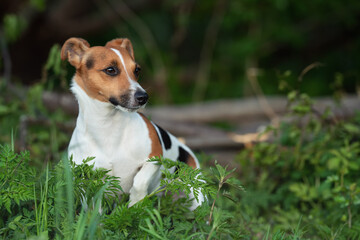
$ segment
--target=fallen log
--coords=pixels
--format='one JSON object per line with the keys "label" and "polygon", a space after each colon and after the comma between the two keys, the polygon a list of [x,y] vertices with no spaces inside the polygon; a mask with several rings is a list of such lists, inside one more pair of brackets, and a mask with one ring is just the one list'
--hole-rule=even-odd
{"label": "fallen log", "polygon": [[[243,148],[250,147],[255,143],[263,141],[271,141],[271,135],[259,135],[259,127],[264,127],[274,123],[274,119],[270,119],[259,103],[257,98],[246,98],[248,99],[225,100],[213,101],[188,105],[176,106],[164,106],[148,107],[142,111],[147,115],[156,123],[185,142],[188,146],[196,151],[202,151],[214,155],[219,162],[229,161]],[[333,119],[345,119],[355,114],[355,111],[360,111],[360,98],[356,96],[352,95],[344,97],[340,103],[336,103],[329,97],[314,98],[313,110],[318,114],[324,113],[328,107],[333,113]],[[44,92],[43,97],[44,105],[50,110],[62,109],[69,114],[76,116],[78,111],[78,104],[72,94],[62,94],[50,92]],[[284,121],[290,122],[299,121],[299,124],[307,121],[305,117],[301,119],[292,117],[285,117],[288,110],[287,101],[286,97],[270,97],[265,98],[272,110],[276,114],[277,122]],[[209,124],[218,121],[222,121],[231,122],[236,128],[231,132],[226,131],[210,126]],[[26,124],[37,124],[36,121],[28,121],[23,122],[24,126],[20,128],[21,136],[26,136]],[[74,128],[73,123],[66,126],[70,129]],[[43,120],[37,122],[43,124]],[[231,154],[226,155],[225,152]]]}
{"label": "fallen log", "polygon": [[[207,123],[222,121],[229,121],[244,122],[264,120],[265,119],[270,120],[256,98],[247,98],[245,99],[223,100],[212,101],[201,103],[177,106],[160,106],[152,107],[148,106],[143,112],[156,122],[160,121],[175,122],[184,122]],[[333,112],[336,117],[341,118],[345,118],[354,115],[355,111],[360,110],[360,97],[353,95],[348,95],[341,100],[340,104],[335,103],[331,97],[322,97],[314,98],[314,109],[320,113],[323,113],[327,107]],[[62,94],[51,92],[44,92],[42,97],[45,107],[51,110],[62,109],[69,114],[73,115],[77,115],[78,110],[78,106],[74,97],[72,94]],[[268,104],[272,108],[274,113],[280,116],[284,115],[287,111],[287,97],[269,96],[265,98]]]}
{"label": "fallen log", "polygon": [[202,150],[235,149],[240,150],[244,148],[250,147],[254,144],[258,142],[266,141],[270,139],[270,134],[253,133],[243,134],[231,133],[227,133],[222,136],[215,137],[209,136],[189,137],[180,139],[185,143],[191,148],[195,150]]}

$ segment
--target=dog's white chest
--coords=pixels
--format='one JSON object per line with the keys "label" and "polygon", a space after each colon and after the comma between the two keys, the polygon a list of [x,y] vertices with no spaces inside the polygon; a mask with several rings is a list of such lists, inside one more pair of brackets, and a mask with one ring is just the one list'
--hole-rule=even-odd
{"label": "dog's white chest", "polygon": [[137,172],[148,159],[151,149],[151,143],[149,137],[149,132],[144,122],[139,115],[135,113],[129,114],[124,114],[119,111],[115,111],[111,116],[101,115],[106,113],[90,112],[80,112],[69,146],[68,151],[69,156],[73,155],[73,159],[76,164],[81,164],[83,160],[89,157],[95,157],[94,162],[96,168],[103,168],[111,170],[109,174],[120,177],[121,185],[125,192],[129,191],[133,183],[133,179]]}

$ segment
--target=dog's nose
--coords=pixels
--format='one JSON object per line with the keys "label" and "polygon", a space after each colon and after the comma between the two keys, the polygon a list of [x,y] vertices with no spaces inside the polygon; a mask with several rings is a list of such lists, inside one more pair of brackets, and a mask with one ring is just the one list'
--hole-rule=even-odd
{"label": "dog's nose", "polygon": [[141,91],[139,90],[135,92],[135,98],[137,102],[139,105],[143,105],[147,103],[149,97],[147,93],[145,91]]}

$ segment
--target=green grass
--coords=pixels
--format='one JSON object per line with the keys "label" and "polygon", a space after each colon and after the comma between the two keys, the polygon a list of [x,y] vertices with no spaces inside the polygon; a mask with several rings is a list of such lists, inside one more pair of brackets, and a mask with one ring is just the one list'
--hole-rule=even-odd
{"label": "green grass", "polygon": [[[219,215],[219,209],[205,205],[193,212],[189,212],[190,201],[184,198],[174,201],[172,194],[181,192],[190,193],[189,183],[196,188],[201,188],[202,192],[208,196],[219,196],[222,190],[222,186],[233,179],[225,169],[218,164],[214,170],[220,180],[218,191],[210,184],[205,184],[199,176],[197,181],[193,177],[199,174],[199,170],[194,170],[184,164],[164,159],[152,159],[166,167],[164,174],[168,179],[161,182],[167,186],[160,191],[173,192],[163,197],[151,194],[133,207],[129,208],[126,195],[119,199],[121,191],[119,179],[107,175],[108,171],[103,169],[93,170],[94,165],[90,164],[91,158],[85,160],[82,165],[76,165],[70,160],[65,159],[52,168],[48,164],[44,172],[40,172],[38,177],[34,177],[34,169],[28,165],[28,152],[16,154],[8,145],[0,146],[1,158],[2,173],[1,178],[6,178],[7,173],[17,171],[21,178],[27,181],[27,185],[19,184],[19,179],[14,175],[6,180],[1,187],[1,200],[0,210],[2,214],[2,219],[0,227],[0,236],[5,239],[40,237],[55,239],[97,239],[101,238],[134,239],[144,238],[167,239],[173,238],[180,239],[190,239],[194,237],[201,239],[214,238],[223,234],[213,231],[225,228],[220,221],[223,217]],[[176,165],[179,170],[177,174],[171,174],[168,170]],[[2,194],[11,191],[25,194],[11,195]],[[230,231],[225,234],[230,236],[234,234]],[[23,161],[22,156],[26,156],[27,161]],[[212,222],[208,216],[214,216]],[[34,194],[25,195],[27,191]],[[11,157],[11,162],[7,161]]]}
{"label": "green grass", "polygon": [[[289,93],[289,112],[297,121],[290,123],[283,123],[277,128],[268,129],[274,134],[273,142],[264,142],[242,151],[234,160],[241,166],[236,171],[217,164],[210,168],[209,156],[199,155],[203,166],[201,178],[207,183],[194,180],[199,172],[181,164],[177,166],[179,170],[177,174],[172,174],[167,170],[177,163],[164,159],[153,159],[165,167],[164,175],[168,180],[161,183],[167,187],[156,190],[167,194],[160,197],[154,192],[132,207],[128,208],[128,194],[122,194],[119,179],[108,175],[105,169],[93,169],[92,158],[85,159],[83,164],[77,165],[62,155],[70,137],[57,128],[57,123],[66,121],[68,117],[61,112],[50,113],[40,105],[34,106],[40,89],[35,89],[26,103],[6,100],[6,92],[0,100],[0,109],[6,109],[6,114],[0,115],[0,239],[271,239],[360,239],[360,181],[358,177],[360,166],[360,113],[345,121],[337,119],[329,112],[320,115],[312,110],[312,100],[306,95],[293,91]],[[50,120],[47,126],[29,126],[27,138],[29,151],[17,151],[18,133],[17,125],[20,115],[37,116],[38,112]],[[209,202],[192,212],[188,210],[191,202],[185,198],[174,200],[172,195],[180,191],[189,193],[189,184],[201,189],[208,196]]]}

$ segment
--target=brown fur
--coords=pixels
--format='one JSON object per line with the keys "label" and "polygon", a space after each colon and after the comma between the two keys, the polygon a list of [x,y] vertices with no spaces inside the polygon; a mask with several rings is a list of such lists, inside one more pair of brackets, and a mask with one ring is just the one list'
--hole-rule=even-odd
{"label": "brown fur", "polygon": [[[116,53],[109,48],[113,48],[120,51],[124,60],[126,69],[131,78],[136,81],[137,79],[133,72],[136,67],[133,50],[131,43],[128,39],[115,39],[107,43],[105,47],[98,46],[90,48],[89,44],[86,40],[79,38],[71,38],[65,42],[62,48],[61,57],[64,60],[68,60],[76,69],[75,81],[89,96],[100,101],[108,102],[110,97],[115,98],[120,101],[121,97],[126,94],[130,86],[125,70]],[[102,70],[115,65],[119,69],[120,74],[112,77],[104,73]]]}
{"label": "brown fur", "polygon": [[122,48],[127,50],[133,61],[135,59],[134,56],[133,47],[130,40],[126,38],[117,38],[119,39],[115,39],[108,42],[106,42],[108,43],[104,46],[110,48],[114,48],[118,50],[121,50]]}
{"label": "brown fur", "polygon": [[[136,76],[133,73],[136,67],[136,63],[134,60],[134,54],[131,43],[128,39],[116,39],[107,43],[105,47],[90,47],[89,43],[85,40],[80,38],[71,38],[65,42],[61,50],[61,59],[65,60],[67,59],[76,69],[75,81],[89,96],[103,102],[108,102],[110,97],[113,97],[119,99],[126,94],[130,85],[125,70],[120,62],[120,60],[116,53],[109,48],[114,48],[120,51],[124,60],[126,69],[128,73],[133,80],[136,80]],[[120,70],[120,74],[113,77],[105,74],[102,70],[103,70],[114,65]]]}
{"label": "brown fur", "polygon": [[[80,38],[69,38],[64,44],[62,48],[61,55],[62,60],[68,60],[70,64],[76,68],[75,81],[89,96],[103,102],[108,102],[111,97],[116,99],[119,101],[126,95],[130,85],[125,70],[116,53],[109,48],[114,48],[120,52],[124,60],[126,71],[133,80],[137,80],[137,78],[134,74],[134,71],[137,65],[134,58],[133,48],[131,42],[127,38],[110,40],[104,47],[100,46],[90,47],[89,43],[85,40]],[[149,131],[149,137],[151,140],[151,152],[148,157],[150,158],[162,156],[163,152],[160,140],[156,130],[152,123],[143,115],[139,113],[145,122]],[[116,66],[120,72],[117,76],[110,76],[103,72],[104,69]],[[195,159],[190,154],[185,162],[193,168],[197,168]]]}
{"label": "brown fur", "polygon": [[149,159],[153,157],[158,157],[162,156],[163,152],[161,143],[159,137],[155,128],[153,125],[143,114],[139,113],[140,116],[142,117],[146,124],[148,129],[149,129],[149,137],[151,140],[151,152],[148,157],[149,157]]}
{"label": "brown fur", "polygon": [[187,158],[186,164],[193,168],[194,169],[198,168],[197,167],[195,159],[190,155],[189,154],[188,160]]}
{"label": "brown fur", "polygon": [[[119,61],[116,53],[109,49],[102,47],[93,47],[85,54],[82,66],[77,71],[76,75],[75,80],[80,87],[91,97],[100,101],[107,102],[110,97],[120,98],[121,95],[126,94],[130,86],[130,84],[128,80],[124,69],[122,69],[122,65]],[[114,77],[106,75],[102,70],[113,65],[115,64],[120,71],[119,75]],[[92,68],[88,69],[86,66],[89,57],[93,63]],[[105,55],[99,54],[105,51],[106,53]]]}
{"label": "brown fur", "polygon": [[90,47],[89,43],[85,40],[81,38],[69,38],[64,44],[61,51],[61,57],[62,61],[67,59],[74,67],[79,68],[81,64],[81,60],[86,50]]}

